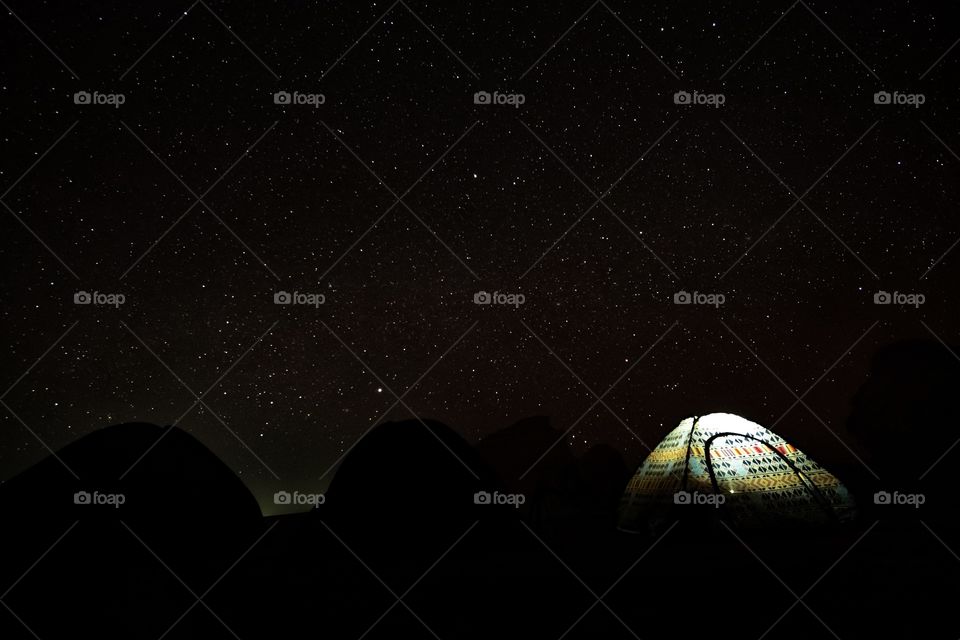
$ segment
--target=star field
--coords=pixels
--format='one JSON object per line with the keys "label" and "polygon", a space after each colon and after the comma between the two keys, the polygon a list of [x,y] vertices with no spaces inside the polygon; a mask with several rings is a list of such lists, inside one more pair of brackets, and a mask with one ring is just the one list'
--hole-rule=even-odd
{"label": "star field", "polygon": [[[224,459],[262,499],[280,486],[325,487],[330,467],[376,422],[418,415],[442,420],[472,442],[528,415],[549,415],[575,451],[612,444],[632,466],[680,419],[700,412],[729,411],[769,425],[824,464],[857,467],[858,445],[843,424],[875,350],[897,340],[920,338],[955,343],[957,207],[960,139],[957,130],[958,16],[936,3],[854,7],[721,3],[695,8],[664,3],[531,6],[331,3],[318,7],[275,2],[249,9],[214,1],[157,8],[120,3],[69,9],[45,2],[12,2],[2,17],[2,221],[4,381],[0,475],[6,478],[84,434],[109,424],[137,421],[182,425]],[[880,290],[925,294],[920,308],[872,303]],[[124,294],[120,307],[73,304],[77,291]],[[725,95],[721,107],[675,104],[681,91]],[[474,104],[477,91],[524,95],[522,106]],[[679,291],[724,295],[721,306],[673,304]],[[925,95],[920,107],[874,103],[880,91]],[[521,306],[474,304],[479,291],[524,295]],[[274,304],[280,291],[324,295],[318,306]],[[80,91],[124,95],[123,105],[74,104]],[[324,95],[321,105],[275,103],[281,91]]]}

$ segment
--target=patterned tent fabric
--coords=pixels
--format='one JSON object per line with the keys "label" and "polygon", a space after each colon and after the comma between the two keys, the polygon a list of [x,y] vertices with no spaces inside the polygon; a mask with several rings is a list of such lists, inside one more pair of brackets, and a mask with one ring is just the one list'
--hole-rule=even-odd
{"label": "patterned tent fabric", "polygon": [[792,523],[823,524],[852,519],[855,508],[850,494],[837,478],[779,436],[759,425],[733,414],[715,413],[704,416],[687,418],[668,434],[650,454],[629,482],[621,504],[620,529],[636,531],[657,527],[661,522],[692,514],[720,516],[747,526],[783,525]]}

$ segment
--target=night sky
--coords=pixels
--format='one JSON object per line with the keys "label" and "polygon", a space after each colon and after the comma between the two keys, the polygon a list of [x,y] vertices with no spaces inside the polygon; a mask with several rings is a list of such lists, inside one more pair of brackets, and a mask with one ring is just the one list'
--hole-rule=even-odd
{"label": "night sky", "polygon": [[[832,7],[825,3],[557,3],[507,8],[504,3],[258,3],[256,9],[214,0],[147,5],[6,0],[0,22],[2,292],[3,390],[0,478],[9,477],[84,434],[120,422],[177,423],[224,458],[264,503],[279,488],[324,489],[333,464],[373,423],[415,415],[443,420],[472,442],[525,416],[549,415],[578,454],[597,444],[613,445],[633,467],[682,417],[716,410],[737,413],[773,429],[829,467],[864,469],[870,460],[844,424],[876,349],[905,338],[960,342],[955,320],[960,232],[960,133],[957,128],[960,19],[940,2]],[[121,307],[73,304],[77,291],[124,294]],[[320,307],[273,304],[277,291],[324,294]],[[873,304],[876,291],[925,295],[922,306]],[[674,104],[677,91],[724,95],[723,106]],[[522,306],[474,304],[477,291],[524,295]],[[721,306],[673,304],[678,291],[724,295]],[[525,104],[473,104],[476,91],[523,94]],[[324,95],[324,105],[274,104],[277,91]],[[74,104],[79,91],[124,95],[124,105]],[[878,91],[924,96],[921,106],[874,104]]]}

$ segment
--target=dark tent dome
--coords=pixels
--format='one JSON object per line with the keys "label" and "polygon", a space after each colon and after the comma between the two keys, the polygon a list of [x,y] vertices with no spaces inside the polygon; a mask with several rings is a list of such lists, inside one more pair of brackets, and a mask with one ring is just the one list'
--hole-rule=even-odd
{"label": "dark tent dome", "polygon": [[329,512],[363,518],[377,517],[384,512],[399,513],[416,513],[418,517],[429,518],[473,512],[473,493],[491,485],[491,477],[474,448],[449,427],[437,421],[407,420],[380,424],[363,437],[346,456],[338,468],[326,494],[326,506]]}

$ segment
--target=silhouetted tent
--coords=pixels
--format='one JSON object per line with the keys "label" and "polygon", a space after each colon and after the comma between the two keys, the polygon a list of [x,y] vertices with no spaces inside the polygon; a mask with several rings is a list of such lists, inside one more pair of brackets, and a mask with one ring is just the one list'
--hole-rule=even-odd
{"label": "silhouetted tent", "polygon": [[471,516],[474,510],[474,493],[493,487],[493,477],[474,448],[451,428],[437,421],[415,419],[380,424],[363,437],[346,456],[336,471],[326,494],[325,510],[338,518],[385,521],[385,515],[396,516],[402,514],[428,520]]}
{"label": "silhouetted tent", "polygon": [[[129,423],[106,427],[81,437],[0,486],[0,499],[8,513],[22,511],[34,517],[55,517],[73,520],[103,517],[110,519],[165,521],[171,518],[196,518],[202,521],[258,522],[261,518],[261,512],[253,496],[233,471],[213,453],[191,435],[177,427],[165,427],[144,423]],[[75,503],[74,493],[123,493],[125,502],[118,507]]]}
{"label": "silhouetted tent", "polygon": [[619,528],[629,531],[647,531],[658,528],[669,521],[688,516],[711,518],[717,516],[747,526],[821,525],[853,519],[855,508],[850,493],[835,476],[770,430],[733,414],[715,413],[685,419],[653,450],[629,482],[621,504]]}
{"label": "silhouetted tent", "polygon": [[630,472],[620,452],[608,444],[597,444],[590,448],[578,461],[578,465],[581,479],[588,494],[594,510],[615,513],[617,505],[622,495],[623,487],[630,477]]}
{"label": "silhouetted tent", "polygon": [[[309,518],[332,531],[393,589],[405,589],[421,575],[447,546],[471,529],[478,520],[497,517],[505,508],[477,501],[477,493],[494,489],[493,478],[472,446],[448,426],[436,421],[412,419],[380,424],[360,439],[340,464],[328,488],[323,509],[312,512]],[[459,556],[467,547],[459,545],[452,555]]]}
{"label": "silhouetted tent", "polygon": [[483,458],[490,466],[507,491],[524,495],[526,499],[520,511],[524,516],[537,521],[553,518],[564,518],[579,507],[572,502],[578,498],[579,483],[577,461],[566,442],[563,432],[552,427],[549,418],[544,416],[535,416],[522,419],[507,427],[489,434],[478,442],[477,448]]}
{"label": "silhouetted tent", "polygon": [[[14,550],[0,565],[0,581],[9,585],[30,568],[29,574],[9,596],[9,602],[41,637],[53,637],[102,628],[109,618],[111,630],[124,637],[161,636],[171,622],[156,614],[157,603],[168,609],[188,595],[180,579],[196,593],[204,593],[260,534],[264,524],[256,501],[237,476],[220,459],[184,430],[141,423],[114,425],[83,436],[0,486],[0,503],[4,507],[3,547]],[[205,638],[206,618],[190,616],[178,625],[177,632]],[[58,615],[50,616],[49,602],[58,602]],[[29,567],[41,556],[45,561]]]}
{"label": "silhouetted tent", "polygon": [[[928,473],[952,476],[960,458],[960,447],[953,448],[959,435],[955,415],[957,393],[960,388],[960,362],[946,346],[932,341],[913,341],[893,344],[882,349],[874,357],[868,379],[855,395],[852,413],[848,423],[850,431],[865,444],[877,466],[876,472],[886,481],[893,483],[912,481]],[[904,455],[905,447],[910,449],[909,455]],[[960,346],[952,350],[960,354]]]}

